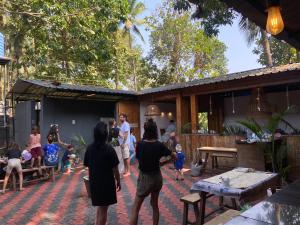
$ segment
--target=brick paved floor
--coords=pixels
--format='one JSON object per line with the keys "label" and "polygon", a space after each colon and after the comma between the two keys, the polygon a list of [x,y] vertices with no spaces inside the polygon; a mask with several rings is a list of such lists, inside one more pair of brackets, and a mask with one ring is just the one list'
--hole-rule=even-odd
{"label": "brick paved floor", "polygon": [[[0,195],[0,224],[18,225],[23,224],[35,225],[36,224],[64,224],[89,225],[93,224],[95,210],[88,199],[82,178],[86,172],[78,171],[69,175],[62,175],[57,178],[55,183],[48,181],[26,186],[25,190],[21,192],[15,192],[9,191],[4,195]],[[175,173],[167,166],[162,169],[164,180],[164,185],[160,196],[159,203],[161,216],[160,219],[160,224],[169,224],[174,225],[181,224],[182,218],[183,206],[179,199],[183,195],[188,194],[192,183],[200,178],[193,178],[186,172],[184,181],[174,181]],[[114,225],[123,224],[128,224],[130,212],[135,194],[135,189],[138,170],[136,166],[132,166],[132,175],[122,180],[122,191],[118,193],[118,203],[109,209],[108,224]],[[148,225],[152,224],[152,212],[148,197],[140,210],[139,224]],[[217,204],[217,198],[209,198],[207,205],[207,212],[213,210]],[[192,215],[190,220],[194,219]]]}

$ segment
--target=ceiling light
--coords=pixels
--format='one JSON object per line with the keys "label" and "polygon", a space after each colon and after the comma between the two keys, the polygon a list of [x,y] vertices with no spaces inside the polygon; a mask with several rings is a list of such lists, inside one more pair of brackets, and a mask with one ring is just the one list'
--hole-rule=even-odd
{"label": "ceiling light", "polygon": [[281,13],[281,9],[279,5],[279,1],[271,0],[273,1],[269,1],[269,5],[266,11],[267,11],[268,14],[266,28],[267,32],[273,34],[271,35],[276,35],[283,31],[284,27],[283,19],[282,18]]}

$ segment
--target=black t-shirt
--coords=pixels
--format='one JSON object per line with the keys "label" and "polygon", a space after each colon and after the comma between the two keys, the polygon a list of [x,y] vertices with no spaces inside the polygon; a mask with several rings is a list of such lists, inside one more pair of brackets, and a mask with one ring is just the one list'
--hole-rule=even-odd
{"label": "black t-shirt", "polygon": [[17,149],[12,149],[10,150],[6,153],[6,157],[8,157],[8,159],[15,159],[15,158],[19,159],[21,156],[21,151]]}
{"label": "black t-shirt", "polygon": [[139,168],[142,172],[147,173],[151,173],[151,174],[159,172],[160,170],[159,162],[161,157],[171,155],[171,152],[165,145],[158,141],[152,142],[148,142],[144,140],[137,144],[136,151],[136,158],[138,159],[139,163]]}
{"label": "black t-shirt", "polygon": [[111,172],[112,174],[112,169],[118,165],[119,161],[117,155],[115,151],[111,145],[107,144],[99,145],[93,144],[87,147],[84,159],[84,166],[89,167],[90,175],[100,175],[98,174],[104,175]]}
{"label": "black t-shirt", "polygon": [[113,138],[118,138],[119,134],[119,128],[115,127],[116,128],[111,128],[109,129],[108,142],[111,142]]}
{"label": "black t-shirt", "polygon": [[85,154],[84,161],[84,165],[89,168],[89,175],[90,187],[92,202],[93,206],[105,206],[117,203],[116,193],[116,189],[115,180],[113,173],[113,168],[117,166],[119,162],[117,155],[115,151],[111,145],[102,143],[104,144],[93,144],[88,147]]}

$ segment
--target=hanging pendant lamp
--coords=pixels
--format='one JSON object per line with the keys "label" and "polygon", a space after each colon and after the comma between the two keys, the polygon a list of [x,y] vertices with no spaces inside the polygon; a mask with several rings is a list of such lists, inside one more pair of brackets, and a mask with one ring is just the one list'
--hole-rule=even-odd
{"label": "hanging pendant lamp", "polygon": [[158,106],[154,104],[151,104],[146,107],[145,116],[160,116],[161,114],[161,112]]}

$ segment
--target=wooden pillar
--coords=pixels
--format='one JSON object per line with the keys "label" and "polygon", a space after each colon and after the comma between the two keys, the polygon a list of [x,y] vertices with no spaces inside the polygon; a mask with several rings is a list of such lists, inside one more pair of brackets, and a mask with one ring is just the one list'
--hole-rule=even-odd
{"label": "wooden pillar", "polygon": [[190,98],[190,103],[191,119],[191,132],[193,133],[197,133],[198,116],[198,99],[196,95],[191,95]]}
{"label": "wooden pillar", "polygon": [[176,117],[177,133],[180,134],[184,125],[189,122],[190,112],[189,113],[190,106],[189,108],[189,103],[188,99],[183,98],[180,94],[177,94],[176,99]]}
{"label": "wooden pillar", "polygon": [[181,133],[182,121],[182,96],[179,94],[177,94],[176,99],[176,121],[177,133],[179,134]]}

